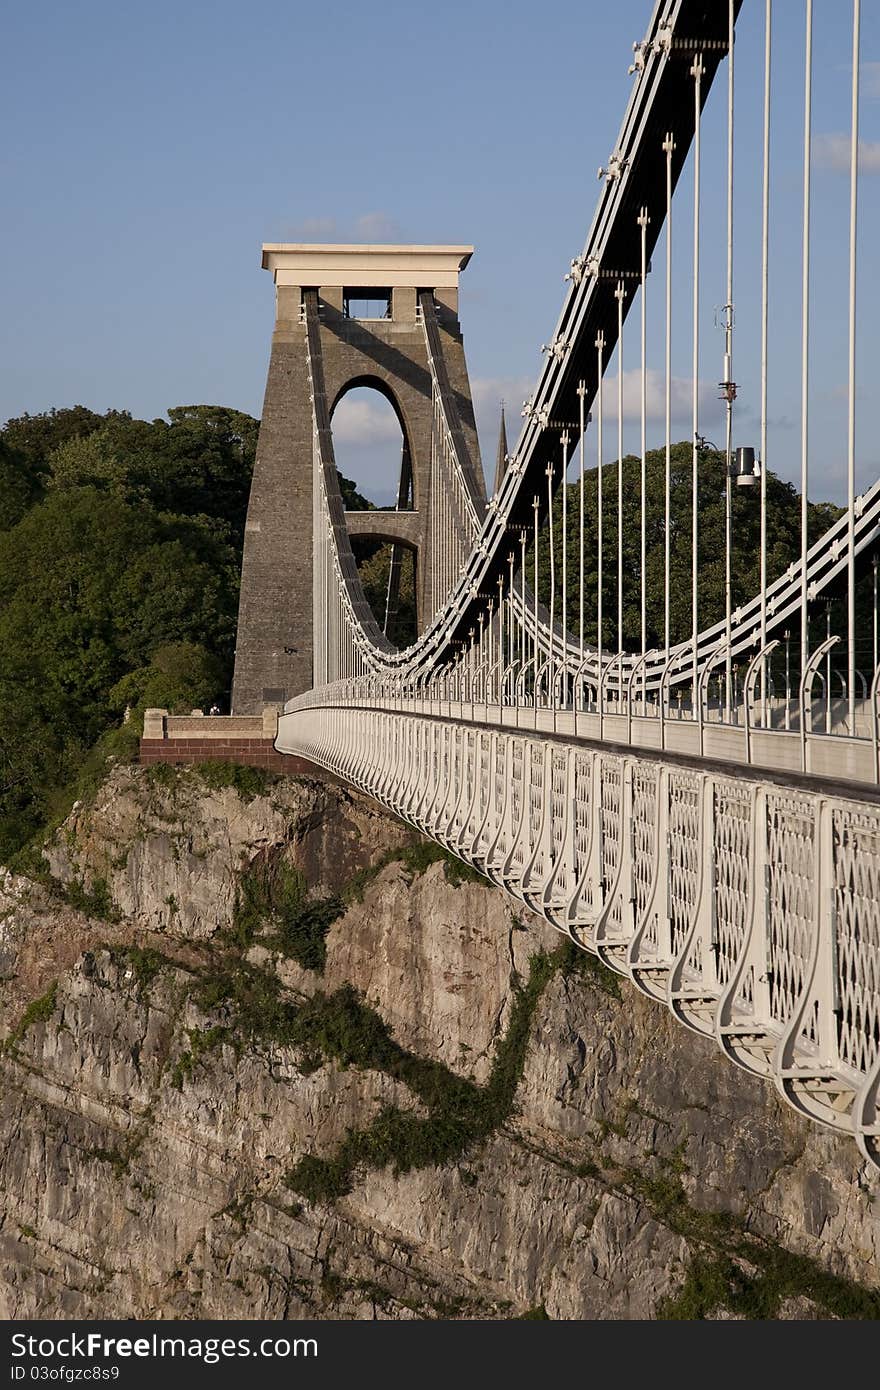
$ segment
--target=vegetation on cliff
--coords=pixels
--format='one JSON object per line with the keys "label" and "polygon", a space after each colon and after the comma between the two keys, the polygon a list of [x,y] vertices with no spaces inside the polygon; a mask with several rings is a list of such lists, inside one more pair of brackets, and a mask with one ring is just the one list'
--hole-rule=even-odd
{"label": "vegetation on cliff", "polygon": [[[99,415],[80,407],[10,420],[0,434],[0,473],[9,484],[0,537],[0,640],[6,657],[0,675],[0,860],[6,858],[52,817],[59,792],[79,775],[90,749],[119,722],[126,705],[140,707],[159,699],[188,707],[221,697],[228,686],[234,642],[241,540],[258,425],[251,417],[222,407],[173,408],[169,420],[139,421],[118,410]],[[101,748],[101,762],[123,749]]]}
{"label": "vegetation on cliff", "polygon": [[[167,420],[139,421],[123,410],[98,414],[81,406],[11,419],[0,432],[0,685],[0,862],[7,862],[39,830],[58,821],[73,799],[105,774],[108,758],[133,755],[143,709],[153,704],[182,712],[216,703],[227,710],[232,672],[243,534],[259,421],[228,407],[200,405],[171,408]],[[347,506],[367,506],[348,480],[341,480]],[[124,731],[119,724],[127,707],[131,717]]]}

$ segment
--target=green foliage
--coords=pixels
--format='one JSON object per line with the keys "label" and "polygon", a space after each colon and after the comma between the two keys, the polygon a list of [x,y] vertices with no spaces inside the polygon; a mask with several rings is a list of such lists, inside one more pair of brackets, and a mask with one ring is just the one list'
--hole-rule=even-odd
{"label": "green foliage", "polygon": [[[0,816],[0,862],[4,861],[15,871],[36,878],[45,877],[46,867],[41,851],[46,838],[65,818],[76,801],[88,804],[106,778],[109,768],[116,762],[132,762],[137,756],[139,745],[139,728],[133,719],[127,724],[111,728],[82,756],[67,783],[40,787],[18,820],[4,823]],[[43,819],[37,821],[34,814],[38,805]],[[4,732],[0,727],[0,752],[3,748]],[[22,841],[28,828],[31,837]],[[51,737],[46,741],[52,746]]]}
{"label": "green foliage", "polygon": [[97,487],[120,493],[124,493],[125,465],[116,454],[110,430],[105,428],[86,435],[70,437],[49,453],[49,486],[63,490],[78,487]]}
{"label": "green foliage", "polygon": [[112,900],[107,882],[103,877],[97,877],[92,882],[91,889],[86,889],[83,879],[74,879],[67,885],[65,897],[73,908],[92,917],[97,917],[109,922],[119,921],[119,913]]}
{"label": "green foliage", "polygon": [[165,708],[174,714],[189,714],[191,709],[209,706],[223,693],[225,674],[221,661],[198,643],[186,641],[166,644],[157,648],[151,655],[149,663],[125,674],[109,691],[108,702],[119,712],[130,706],[140,716],[145,708]]}
{"label": "green foliage", "polygon": [[273,774],[264,769],[226,760],[193,764],[191,770],[205,785],[213,790],[234,789],[243,800],[249,802],[258,796],[265,795],[268,788],[276,778]]}
{"label": "green foliage", "polygon": [[276,935],[270,939],[285,955],[293,959],[306,968],[319,972],[323,971],[326,961],[326,938],[330,925],[345,911],[341,900],[335,897],[302,903],[299,908],[289,914],[281,914]]}
{"label": "green foliage", "polygon": [[730,1276],[733,1272],[730,1260],[713,1260],[696,1257],[690,1265],[684,1284],[677,1295],[662,1301],[657,1310],[657,1319],[662,1320],[702,1320],[718,1309],[725,1306],[732,1287]]}
{"label": "green foliage", "polygon": [[386,615],[389,578],[392,560],[393,547],[389,544],[382,544],[366,540],[356,543],[355,550],[359,577],[363,586],[365,596],[379,625],[396,645],[402,648],[411,644],[417,636],[415,581],[415,556],[413,551],[405,547],[398,547],[396,559],[399,566],[397,611],[390,613],[386,628]]}
{"label": "green foliage", "polygon": [[617,974],[591,953],[578,947],[569,939],[559,947],[557,953],[560,958],[560,968],[564,977],[581,977],[604,993],[617,1000],[622,998],[620,979]]}
{"label": "green foliage", "polygon": [[311,1203],[330,1203],[347,1194],[351,1189],[351,1170],[355,1161],[349,1151],[350,1145],[346,1140],[332,1159],[323,1159],[313,1155],[304,1155],[286,1180],[288,1186]]}
{"label": "green foliage", "polygon": [[623,1188],[640,1198],[659,1220],[686,1239],[694,1252],[681,1290],[658,1307],[657,1317],[663,1320],[690,1320],[706,1318],[722,1308],[747,1319],[771,1319],[777,1317],[784,1299],[805,1297],[836,1318],[880,1318],[880,1294],[823,1270],[813,1259],[791,1252],[763,1237],[745,1231],[729,1213],[704,1212],[690,1205],[677,1170],[682,1164],[667,1161],[667,1173],[658,1175],[629,1170],[624,1177]]}
{"label": "green foliage", "polygon": [[217,700],[229,688],[236,618],[240,550],[258,422],[227,408],[197,406],[170,410],[170,423],[136,421],[123,411],[98,415],[81,407],[8,421],[0,436],[0,631],[5,660],[0,675],[0,859],[4,860],[51,825],[54,810],[126,703],[138,710],[149,704],[185,709]]}
{"label": "green foliage", "polygon": [[132,1154],[123,1149],[108,1149],[101,1147],[95,1147],[89,1151],[89,1156],[97,1161],[109,1165],[115,1177],[119,1180],[128,1173]]}
{"label": "green foliage", "polygon": [[[0,671],[0,863],[23,851],[29,856],[75,798],[71,793],[96,760],[104,777],[109,753],[103,743],[126,704],[134,711],[128,740],[136,739],[140,711],[151,705],[182,711],[216,702],[227,706],[237,617],[240,556],[259,422],[225,406],[196,405],[171,408],[167,420],[139,421],[123,410],[99,414],[81,406],[10,419],[0,432],[0,637],[4,658]],[[370,507],[349,480],[339,479],[347,508]]]}
{"label": "green foliage", "polygon": [[258,424],[251,416],[220,406],[189,406],[169,409],[169,420],[139,421],[119,412],[98,418],[99,428],[64,436],[44,455],[49,469],[48,486],[64,491],[84,487],[102,489],[129,505],[195,518],[208,518],[215,531],[240,546],[256,443]]}
{"label": "green foliage", "polygon": [[[366,1130],[352,1132],[329,1161],[308,1156],[286,1178],[290,1188],[313,1199],[329,1200],[349,1190],[356,1167],[393,1163],[396,1171],[452,1161],[488,1136],[509,1114],[524,1062],[531,1018],[542,990],[554,968],[554,958],[541,955],[534,960],[528,984],[517,994],[508,1030],[498,1049],[490,1080],[484,1088],[457,1076],[442,1064],[415,1056],[395,1042],[382,1019],[347,985],[329,995],[318,993],[297,1006],[285,993],[277,977],[239,960],[222,962],[211,974],[199,976],[192,985],[193,1001],[206,1013],[222,1009],[223,1021],[200,1033],[199,1056],[223,1040],[250,1046],[273,1044],[302,1049],[305,1069],[314,1069],[317,1056],[334,1060],[340,1065],[380,1071],[405,1083],[429,1111],[425,1118],[387,1106]],[[185,1055],[175,1081],[182,1084],[195,1062]]]}
{"label": "green foliage", "polygon": [[86,753],[116,719],[111,689],[127,670],[141,667],[152,652],[170,642],[206,638],[215,651],[229,658],[235,619],[233,556],[199,526],[144,515],[85,488],[69,495],[55,494],[31,510],[17,526],[0,536],[0,638],[6,658],[0,677],[0,850],[47,818],[49,796],[76,776]]}
{"label": "green foliage", "polygon": [[126,947],[116,946],[106,947],[114,966],[122,972],[130,969],[140,991],[146,993],[162,971],[175,966],[175,962],[158,950],[150,947],[144,948],[131,945]]}
{"label": "green foliage", "polygon": [[233,937],[236,945],[242,950],[246,950],[271,918],[281,913],[293,915],[298,911],[307,894],[304,876],[295,868],[267,857],[259,857],[239,876],[233,919]]}
{"label": "green foliage", "polygon": [[0,862],[9,863],[12,855],[30,840],[47,817],[50,792],[71,775],[76,764],[69,751],[74,740],[71,712],[64,707],[57,708],[52,719],[40,678],[40,657],[36,651],[29,657],[21,638],[7,654],[0,666]]}
{"label": "green foliage", "polygon": [[344,508],[349,511],[358,511],[375,510],[374,504],[369,501],[366,497],[359,493],[355,483],[337,471],[337,476]]}
{"label": "green foliage", "polygon": [[8,854],[6,864],[13,872],[50,886],[54,881],[49,872],[48,865],[42,853],[43,837],[41,833],[33,840]]}
{"label": "green foliage", "polygon": [[294,867],[272,858],[260,858],[239,879],[233,926],[233,940],[243,950],[259,935],[264,943],[274,947],[306,968],[322,972],[326,961],[326,936],[330,926],[343,912],[345,906],[341,898],[335,896],[311,900],[304,876]]}
{"label": "green foliage", "polygon": [[180,769],[169,763],[148,764],[144,770],[144,778],[151,789],[162,788],[170,791],[177,786],[180,775]]}
{"label": "green foliage", "polygon": [[7,1037],[3,1045],[3,1049],[10,1052],[14,1051],[16,1044],[21,1041],[32,1026],[40,1022],[48,1022],[56,1008],[57,982],[55,980],[44,994],[29,1004],[18,1022]]}
{"label": "green foliage", "polygon": [[389,863],[399,860],[401,853],[397,850],[390,850],[381,855],[372,863],[357,871],[346,884],[343,893],[344,898],[347,903],[361,903],[367,887]]}
{"label": "green foliage", "polygon": [[[396,1043],[379,1015],[363,1002],[351,985],[344,985],[332,994],[317,993],[304,1002],[298,1014],[296,1037],[299,1043],[344,1066],[381,1071],[401,1079],[406,1075],[415,1080],[419,1062]],[[424,1079],[431,1075],[432,1063],[426,1063],[427,1071],[421,1074]]]}
{"label": "green foliage", "polygon": [[276,976],[239,960],[223,960],[212,972],[200,975],[193,984],[192,997],[200,1009],[207,1014],[222,1007],[228,1020],[228,1028],[242,1043],[293,1045],[296,1040],[296,1009],[284,992]]}
{"label": "green foliage", "polygon": [[32,468],[25,456],[9,444],[4,437],[0,435],[0,531],[5,531],[17,524],[42,494],[42,476]]}
{"label": "green foliage", "polygon": [[7,444],[18,451],[27,461],[34,474],[43,475],[48,471],[47,460],[52,452],[69,440],[84,437],[102,428],[111,420],[131,420],[126,412],[109,411],[103,416],[81,406],[59,409],[54,408],[46,412],[9,419],[3,428],[2,435]]}
{"label": "green foliage", "polygon": [[825,1271],[812,1260],[766,1242],[741,1238],[732,1242],[730,1249],[704,1249],[694,1257],[688,1268],[684,1284],[677,1294],[663,1301],[656,1314],[658,1320],[703,1320],[724,1309],[738,1317],[753,1320],[766,1320],[778,1317],[783,1300],[806,1298],[828,1315],[846,1320],[876,1320],[880,1315],[880,1294]]}
{"label": "green foliage", "polygon": [[350,1132],[331,1159],[305,1155],[284,1179],[289,1187],[309,1200],[330,1202],[350,1191],[357,1168],[393,1165],[395,1173],[455,1161],[489,1137],[504,1121],[512,1110],[516,1088],[521,1079],[532,1020],[541,994],[559,963],[557,956],[540,953],[533,958],[527,984],[517,991],[506,1033],[497,1046],[490,1078],[483,1088],[454,1074],[442,1064],[416,1057],[393,1041],[380,1017],[361,1003],[352,990],[343,988],[330,997],[315,996],[304,1009],[299,1026],[312,1045],[344,1064],[379,1070],[405,1083],[429,1111],[425,1118],[392,1106],[385,1107],[367,1128]]}
{"label": "green foliage", "polygon": [[440,862],[444,864],[444,871],[446,879],[452,886],[457,887],[464,883],[478,883],[486,885],[487,881],[485,876],[444,847],[433,841],[424,839],[397,852],[396,856],[413,876],[423,873],[434,863]]}
{"label": "green foliage", "polygon": [[187,1034],[190,1041],[190,1048],[182,1053],[172,1068],[170,1077],[171,1083],[177,1090],[181,1090],[185,1081],[192,1077],[202,1057],[214,1051],[229,1039],[228,1029],[218,1025],[207,1029],[188,1029]]}
{"label": "green foliage", "polygon": [[411,844],[388,850],[373,863],[358,871],[346,885],[343,896],[346,902],[361,902],[367,885],[390,863],[402,863],[409,874],[414,877],[424,873],[433,863],[444,863],[446,880],[455,888],[464,883],[478,883],[485,886],[489,880],[475,868],[461,860],[449,850],[434,841],[420,837]]}
{"label": "green foliage", "polygon": [[[699,474],[700,555],[698,589],[700,621],[702,628],[722,618],[724,610],[725,455],[709,448],[700,453]],[[692,447],[689,441],[672,446],[670,517],[671,587],[671,640],[675,643],[691,635],[691,487]],[[665,519],[664,484],[666,451],[657,449],[646,455],[646,546],[647,646],[663,646]],[[760,511],[750,489],[733,488],[732,504],[734,551],[732,600],[734,608],[760,590]],[[800,553],[800,497],[793,486],[767,473],[767,554],[769,583],[779,576]],[[616,649],[618,519],[617,514],[617,461],[603,466],[603,577],[604,599],[603,642],[610,649]],[[623,461],[623,559],[625,575],[640,575],[640,459],[628,455]],[[598,588],[597,470],[590,469],[584,479],[584,547],[586,592],[592,596]],[[633,649],[640,647],[640,584],[635,580],[624,585],[624,646]],[[579,554],[579,483],[568,485],[568,556]],[[815,540],[841,513],[831,504],[809,504],[810,538]],[[546,603],[550,602],[549,530],[545,527],[539,542],[539,597]],[[559,574],[562,543],[562,490],[554,502],[554,534]],[[565,614],[571,631],[578,631],[578,586],[571,585]],[[585,614],[585,640],[596,642],[596,605],[590,601]],[[526,567],[531,576],[535,559],[530,548]]]}

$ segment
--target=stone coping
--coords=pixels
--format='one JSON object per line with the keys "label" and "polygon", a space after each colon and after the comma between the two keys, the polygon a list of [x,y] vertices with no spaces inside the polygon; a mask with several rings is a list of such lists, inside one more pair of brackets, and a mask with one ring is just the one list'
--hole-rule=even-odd
{"label": "stone coping", "polygon": [[165,721],[165,735],[169,738],[193,737],[204,738],[253,737],[260,738],[264,737],[262,716],[168,716]]}
{"label": "stone coping", "polygon": [[467,245],[265,243],[262,248],[262,267],[271,271],[277,286],[364,287],[457,288],[459,275],[470,260],[474,247]]}
{"label": "stone coping", "polygon": [[143,736],[147,740],[184,740],[188,739],[209,740],[274,740],[277,732],[278,710],[274,707],[268,707],[259,715],[206,715],[196,712],[186,716],[172,716],[167,710],[153,708],[145,710]]}

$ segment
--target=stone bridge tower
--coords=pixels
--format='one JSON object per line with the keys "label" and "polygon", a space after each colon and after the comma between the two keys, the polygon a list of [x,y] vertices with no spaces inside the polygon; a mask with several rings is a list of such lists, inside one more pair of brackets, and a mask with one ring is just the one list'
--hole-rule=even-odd
{"label": "stone bridge tower", "polygon": [[404,439],[398,495],[408,510],[345,513],[350,535],[396,542],[415,551],[417,612],[420,629],[429,614],[427,598],[431,564],[429,515],[433,415],[432,378],[419,295],[432,291],[446,374],[460,424],[472,491],[484,504],[485,490],[458,314],[458,276],[472,255],[472,247],[452,246],[266,244],[261,264],[274,274],[277,313],[245,534],[232,705],[235,714],[258,713],[265,704],[286,700],[312,687],[313,615],[312,576],[313,409],[310,398],[304,292],[317,290],[323,372],[330,411],[353,385],[371,386],[387,396],[397,415]]}

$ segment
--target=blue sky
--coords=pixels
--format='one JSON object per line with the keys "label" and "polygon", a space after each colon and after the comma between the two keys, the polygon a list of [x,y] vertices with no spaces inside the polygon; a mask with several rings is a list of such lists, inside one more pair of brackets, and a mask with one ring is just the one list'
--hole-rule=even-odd
{"label": "blue sky", "polygon": [[[0,418],[81,402],[101,411],[113,405],[151,419],[175,404],[212,401],[260,412],[273,314],[272,281],[259,267],[263,240],[381,240],[474,242],[477,251],[462,280],[461,315],[487,465],[492,467],[499,397],[509,401],[512,436],[563,298],[562,275],[585,239],[598,191],[596,170],[612,150],[633,79],[626,70],[651,15],[648,0],[515,3],[294,4],[263,10],[237,3],[57,3],[7,9],[2,166],[5,211],[2,228]],[[849,46],[847,0],[816,0],[813,419],[811,445],[814,496],[839,496],[845,455],[845,316]],[[794,478],[799,458],[800,123],[802,118],[802,4],[777,0],[775,30],[774,217],[770,467]],[[738,442],[756,442],[762,2],[745,0],[737,47],[737,262],[735,372],[741,388],[736,421]],[[866,3],[863,16],[860,343],[870,367],[880,315],[876,254],[880,203],[880,7]],[[724,300],[723,91],[718,82],[706,120],[702,377],[705,433],[717,439],[721,420],[713,400],[723,350],[712,309]],[[339,461],[383,501],[393,486],[395,446],[381,413],[365,401],[339,424]],[[689,435],[688,166],[676,207],[676,438]],[[859,416],[859,485],[877,476],[880,452],[866,417],[875,386],[865,370]],[[662,344],[662,242],[648,287],[651,345]],[[625,338],[624,367],[630,418],[637,396],[638,334],[634,318]],[[638,424],[628,417],[625,448],[637,448]],[[662,420],[651,418],[648,444],[661,443]]]}

